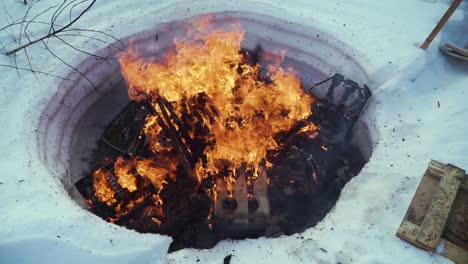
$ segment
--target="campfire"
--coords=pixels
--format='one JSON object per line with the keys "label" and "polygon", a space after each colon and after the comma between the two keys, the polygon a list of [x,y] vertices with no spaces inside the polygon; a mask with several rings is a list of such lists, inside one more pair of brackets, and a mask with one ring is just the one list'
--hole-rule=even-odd
{"label": "campfire", "polygon": [[130,103],[114,120],[104,132],[95,151],[90,175],[77,182],[76,186],[87,202],[90,210],[107,221],[141,232],[168,234],[174,238],[171,251],[186,247],[209,248],[222,239],[267,236],[271,237],[299,232],[321,220],[333,206],[343,185],[359,172],[365,162],[358,149],[349,143],[351,131],[370,94],[368,87],[362,87],[338,74],[309,89],[302,87],[298,75],[293,68],[283,63],[284,52],[264,52],[260,46],[253,50],[242,49],[241,45],[244,35],[242,28],[235,24],[225,29],[212,29],[208,18],[188,28],[185,36],[174,40],[174,48],[166,52],[164,58],[148,58],[131,49],[120,55],[121,73],[127,82]]}

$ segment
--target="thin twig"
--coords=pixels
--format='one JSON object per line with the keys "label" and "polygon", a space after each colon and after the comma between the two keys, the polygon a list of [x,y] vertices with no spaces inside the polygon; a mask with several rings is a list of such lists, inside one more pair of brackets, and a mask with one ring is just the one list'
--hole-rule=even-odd
{"label": "thin twig", "polygon": [[[10,19],[12,24],[13,22],[14,24],[14,20],[13,18],[5,8],[5,6],[3,6],[3,9],[4,11]],[[17,41],[14,35],[13,29],[11,27],[10,30],[11,36],[15,43]],[[0,30],[0,31],[4,29],[3,28]]]}
{"label": "thin twig", "polygon": [[27,51],[27,49],[24,49],[25,54],[28,62],[28,64],[32,73],[33,73],[34,75],[35,71],[32,66],[29,55]]}
{"label": "thin twig", "polygon": [[54,25],[57,13],[59,12],[66,2],[68,0],[63,0],[59,7],[56,9],[51,18],[49,31],[48,34],[49,34],[54,31]]}
{"label": "thin twig", "polygon": [[76,7],[82,4],[83,3],[90,1],[88,0],[83,0],[78,3],[72,6],[69,11],[69,20],[71,23],[72,19],[72,13],[75,7]]}
{"label": "thin twig", "polygon": [[[75,82],[77,82],[78,81],[66,78],[56,75],[45,72],[35,70],[35,73],[44,75],[57,78],[64,80]],[[18,71],[19,70],[23,71],[27,71],[31,72],[31,70],[26,68],[11,66],[13,65],[1,64],[0,63],[0,67],[14,68]]]}
{"label": "thin twig", "polygon": [[111,65],[109,61],[107,60],[112,59],[116,60],[116,58],[107,58],[97,55],[93,54],[83,50],[77,48],[67,42],[61,38],[56,35],[54,37],[61,41],[62,42],[66,45],[75,50],[88,55],[92,57],[106,61],[106,62],[110,67]]}
{"label": "thin twig", "polygon": [[102,39],[97,38],[85,35],[77,34],[68,34],[60,33],[60,37],[82,37],[98,41],[109,45],[121,51],[125,51],[124,49],[119,47],[112,43],[104,40]]}
{"label": "thin twig", "polygon": [[54,30],[46,35],[40,38],[28,43],[24,45],[22,45],[6,53],[7,56],[11,55],[19,51],[20,50],[39,42],[43,42],[43,40],[47,39],[53,36],[54,35],[59,33],[69,28],[87,12],[96,2],[96,0],[93,0],[88,7],[87,7],[72,21],[63,27],[57,30]]}
{"label": "thin twig", "polygon": [[26,23],[26,18],[27,18],[29,13],[31,9],[34,5],[35,4],[34,0],[31,0],[31,2],[27,10],[24,15],[20,24],[19,38],[18,43],[20,46],[21,44],[23,29],[23,24]]}
{"label": "thin twig", "polygon": [[[117,48],[123,51],[126,46],[122,41],[109,34],[102,31],[96,30],[77,28],[71,27],[61,32],[61,36],[68,35],[62,33],[67,32],[76,32],[80,33],[81,31],[86,32],[91,32],[101,34],[105,36],[110,38],[116,42],[118,42],[122,47],[123,48],[116,47],[118,46],[113,45],[109,42],[104,42]],[[21,21],[17,21],[1,28],[0,27],[0,31],[2,31],[11,27],[17,25],[21,24]],[[28,23],[35,24],[39,24],[50,25],[50,22],[39,21],[35,21],[31,20],[32,21],[28,21]],[[93,38],[88,36],[87,36],[86,37],[91,38]],[[86,36],[80,35],[84,37]],[[100,39],[95,39],[98,40]]]}
{"label": "thin twig", "polygon": [[121,47],[126,47],[126,46],[122,41],[107,33],[102,31],[94,30],[90,29],[74,28],[69,28],[69,29],[64,31],[64,32],[77,31],[91,32],[98,33],[102,34],[111,38],[117,42],[123,46]]}
{"label": "thin twig", "polygon": [[51,55],[64,64],[75,71],[81,76],[87,80],[97,92],[101,93],[90,79],[83,73],[75,67],[71,65],[65,61],[53,52],[51,51],[43,39],[42,42],[45,48]]}
{"label": "thin twig", "polygon": [[[35,70],[33,69],[32,64],[30,60],[29,53],[28,55],[27,49],[24,49],[25,54],[28,62],[28,64],[30,68],[32,73],[35,74]],[[25,28],[24,32],[25,36],[29,39],[28,40],[30,39],[28,33]],[[34,36],[30,31],[29,33],[34,37]]]}
{"label": "thin twig", "polygon": [[[73,0],[61,8],[59,8],[55,14],[55,17],[53,17],[53,21],[51,21],[51,29],[55,29],[56,21],[61,14],[71,5],[77,1],[78,0]],[[68,0],[64,0],[65,2]],[[71,23],[71,20],[70,21]]]}
{"label": "thin twig", "polygon": [[18,68],[16,54],[15,55],[13,58],[14,62],[14,66],[15,64],[14,69],[15,67],[18,75],[19,73],[19,69]]}
{"label": "thin twig", "polygon": [[[25,33],[28,29],[28,28],[33,21],[38,17],[43,14],[51,10],[51,9],[56,7],[58,5],[53,5],[55,6],[52,6],[46,9],[34,16],[31,20],[27,21],[27,23],[25,27],[24,26],[24,31]],[[28,38],[28,39],[30,42],[32,41]]]}
{"label": "thin twig", "polygon": [[2,41],[0,41],[0,45],[2,46],[2,50],[6,50],[6,48]]}

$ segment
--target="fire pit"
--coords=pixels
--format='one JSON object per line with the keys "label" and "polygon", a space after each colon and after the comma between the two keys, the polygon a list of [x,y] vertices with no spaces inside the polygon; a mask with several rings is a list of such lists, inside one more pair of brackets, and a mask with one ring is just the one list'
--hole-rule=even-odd
{"label": "fire pit", "polygon": [[[100,53],[119,54],[120,62],[85,61],[80,67],[86,70],[97,85],[90,87],[85,80],[73,90],[65,84],[64,90],[46,110],[43,125],[48,133],[38,139],[43,144],[52,138],[60,148],[44,152],[44,158],[57,172],[71,196],[83,206],[108,221],[142,232],[169,234],[175,239],[170,251],[186,247],[210,248],[221,239],[287,235],[302,231],[318,222],[331,210],[344,184],[357,174],[369,158],[370,148],[365,125],[358,119],[371,92],[366,87],[358,84],[365,76],[360,67],[349,60],[341,70],[326,66],[326,55],[308,54],[293,44],[281,43],[284,36],[307,40],[310,36],[280,28],[267,17],[223,13],[169,24],[152,32],[144,32],[131,38],[131,49],[123,52],[110,47]],[[327,37],[314,35],[318,49],[327,47]],[[347,79],[336,72],[351,76],[356,82]],[[346,60],[347,55],[337,52],[338,56]],[[270,39],[267,33],[279,34]]]}

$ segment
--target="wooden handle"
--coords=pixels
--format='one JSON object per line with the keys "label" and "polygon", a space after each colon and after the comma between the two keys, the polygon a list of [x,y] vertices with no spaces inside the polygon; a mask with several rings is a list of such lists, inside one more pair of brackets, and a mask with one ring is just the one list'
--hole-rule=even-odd
{"label": "wooden handle", "polygon": [[444,15],[430,34],[425,41],[420,47],[420,48],[425,49],[427,48],[440,31],[445,25],[462,1],[463,0],[454,0],[454,1]]}

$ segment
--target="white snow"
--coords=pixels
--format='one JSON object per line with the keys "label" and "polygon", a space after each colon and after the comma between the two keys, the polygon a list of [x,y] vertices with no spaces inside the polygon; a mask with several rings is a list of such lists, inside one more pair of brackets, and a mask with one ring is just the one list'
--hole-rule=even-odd
{"label": "white snow", "polygon": [[[170,254],[166,254],[171,238],[164,236],[138,233],[106,222],[78,206],[68,195],[59,179],[43,162],[35,131],[45,105],[57,91],[59,80],[9,68],[0,67],[0,155],[0,263],[195,263],[220,263],[226,255],[232,254],[232,263],[451,263],[444,258],[418,249],[396,238],[395,234],[430,159],[436,159],[468,169],[468,144],[467,135],[468,105],[468,65],[445,57],[437,49],[443,41],[451,41],[462,46],[468,44],[468,3],[464,2],[426,52],[418,48],[448,7],[449,1],[411,0],[359,0],[221,1],[121,0],[117,1],[99,1],[78,23],[80,27],[106,31],[118,38],[155,27],[161,23],[205,13],[225,11],[253,11],[315,28],[332,36],[356,50],[351,56],[366,70],[373,95],[365,116],[371,126],[374,143],[373,155],[361,173],[346,185],[336,206],[321,223],[301,234],[273,239],[262,238],[242,241],[223,241],[210,250],[185,249]],[[34,67],[64,77],[70,70],[38,45],[28,49]],[[9,14],[15,19],[21,19],[27,7],[15,0],[1,2],[0,28],[9,23]],[[83,54],[63,47],[60,42],[51,40],[48,44],[63,58],[75,66],[85,58]],[[97,51],[106,45],[80,38],[69,40],[82,49]],[[0,32],[0,40],[9,49],[16,46],[12,37],[17,30]],[[31,12],[36,14],[61,0],[38,1]],[[40,25],[32,25],[31,30],[36,37],[48,29]],[[17,56],[17,64],[28,68],[24,53]],[[13,64],[12,58],[0,54],[0,64]],[[52,13],[44,15],[41,20],[46,22]]]}

